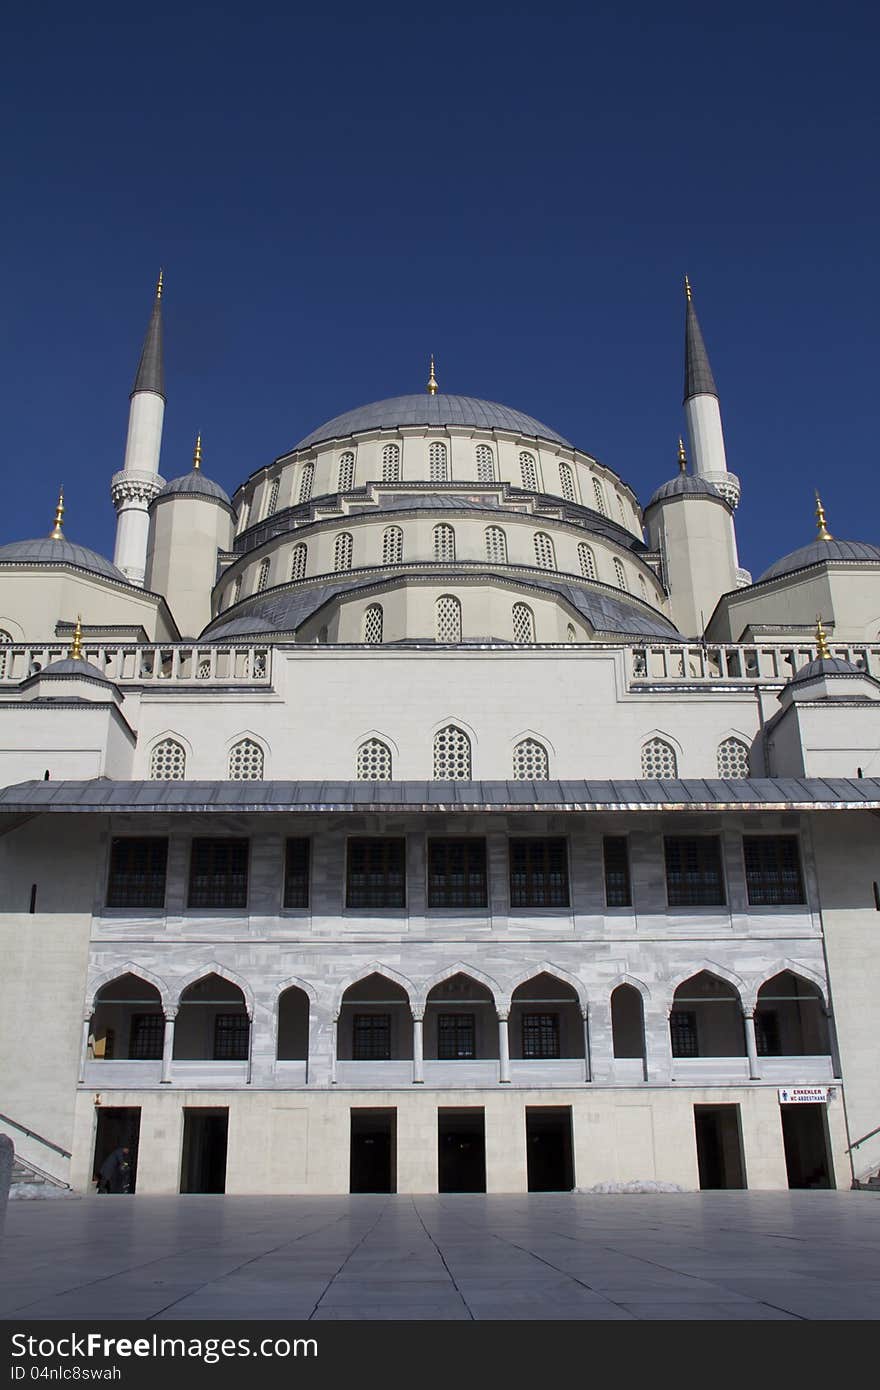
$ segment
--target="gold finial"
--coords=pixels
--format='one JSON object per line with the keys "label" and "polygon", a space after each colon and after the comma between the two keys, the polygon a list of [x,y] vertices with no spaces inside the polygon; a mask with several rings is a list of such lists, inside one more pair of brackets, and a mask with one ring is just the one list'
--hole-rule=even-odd
{"label": "gold finial", "polygon": [[684,285],[686,297],[688,303],[692,302],[692,288],[688,276],[685,274],[684,281]]}
{"label": "gold finial", "polygon": [[827,528],[824,508],[818,490],[815,494],[816,500],[816,507],[815,512],[817,523],[817,527],[818,539],[825,541],[831,541],[833,537]]}
{"label": "gold finial", "polygon": [[75,660],[80,660],[83,658],[82,645],[82,629],[81,616],[77,615],[76,623],[74,630],[72,643],[69,650],[69,658]]}
{"label": "gold finial", "polygon": [[201,465],[202,452],[201,447],[201,436],[199,431],[196,440],[193,457],[193,470],[199,470]]}
{"label": "gold finial", "polygon": [[817,658],[826,660],[831,658],[831,652],[828,646],[827,641],[826,633],[821,620],[821,616],[817,615],[816,635],[817,649]]}
{"label": "gold finial", "polygon": [[54,526],[50,534],[51,539],[59,540],[63,538],[64,494],[63,495],[63,485],[59,492],[54,521]]}
{"label": "gold finial", "polygon": [[430,357],[430,367],[429,380],[427,386],[427,393],[432,396],[437,394],[439,389],[435,374],[435,366],[433,353]]}
{"label": "gold finial", "polygon": [[163,290],[163,268],[160,267],[156,289],[156,299],[161,301]]}
{"label": "gold finial", "polygon": [[678,462],[680,470],[684,474],[687,470],[687,457],[683,439],[679,436],[678,445]]}

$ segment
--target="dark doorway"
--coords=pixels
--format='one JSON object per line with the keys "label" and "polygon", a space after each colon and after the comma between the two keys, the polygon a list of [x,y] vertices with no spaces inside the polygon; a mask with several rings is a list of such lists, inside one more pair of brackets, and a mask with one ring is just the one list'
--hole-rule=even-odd
{"label": "dark doorway", "polygon": [[93,1180],[100,1182],[101,1169],[105,1162],[116,1149],[128,1147],[129,1151],[127,1158],[129,1167],[127,1173],[120,1167],[110,1180],[111,1191],[135,1192],[136,1181],[141,1108],[102,1107],[98,1109],[93,1169]]}
{"label": "dark doorway", "polygon": [[828,1150],[827,1117],[825,1104],[785,1104],[780,1107],[784,1147],[789,1188],[831,1188],[835,1186],[832,1176]]}
{"label": "dark doorway", "polygon": [[184,1193],[225,1193],[228,1129],[229,1108],[185,1108],[180,1190]]}
{"label": "dark doorway", "polygon": [[526,1107],[527,1170],[529,1191],[571,1191],[574,1186],[572,1151],[572,1107]]}
{"label": "dark doorway", "polygon": [[351,1113],[350,1169],[350,1193],[396,1193],[396,1109],[364,1109],[352,1108]]}
{"label": "dark doorway", "polygon": [[746,1187],[739,1109],[739,1105],[695,1106],[694,1111],[700,1189],[741,1189]]}
{"label": "dark doorway", "polygon": [[486,1192],[485,1141],[485,1121],[483,1107],[475,1107],[462,1110],[438,1109],[438,1192]]}

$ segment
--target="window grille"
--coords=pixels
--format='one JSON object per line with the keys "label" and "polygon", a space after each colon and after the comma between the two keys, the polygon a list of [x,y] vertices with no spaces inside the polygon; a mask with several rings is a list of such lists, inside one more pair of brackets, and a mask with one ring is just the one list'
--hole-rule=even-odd
{"label": "window grille", "polygon": [[385,565],[402,563],[403,559],[403,533],[401,527],[392,526],[385,529],[383,533],[382,561]]}
{"label": "window grille", "polygon": [[448,457],[446,445],[439,441],[433,441],[429,448],[429,479],[433,482],[440,482],[448,479]]}
{"label": "window grille", "polygon": [[266,518],[272,516],[276,511],[278,502],[280,486],[280,479],[276,478],[271,481],[265,511]]}
{"label": "window grille", "polygon": [[270,565],[270,561],[268,558],[261,561],[258,571],[255,589],[256,593],[264,592],[268,584]]}
{"label": "window grille", "polygon": [[353,487],[355,456],[354,451],[344,451],[339,460],[338,481],[337,488],[340,493],[349,491]]}
{"label": "window grille", "polygon": [[315,467],[313,463],[306,463],[303,466],[300,478],[300,484],[298,498],[298,503],[301,504],[309,501],[312,494]]}
{"label": "window grille", "polygon": [[436,602],[435,608],[437,641],[445,643],[456,643],[461,641],[462,629],[462,618],[460,601],[453,595],[441,595]]}
{"label": "window grille", "polygon": [[111,908],[139,907],[144,908],[163,908],[165,899],[168,842],[166,838],[114,838],[111,843],[110,867],[107,894],[107,906]]}
{"label": "window grille", "polygon": [[504,530],[497,526],[489,526],[485,532],[486,554],[490,562],[506,564],[508,559],[506,536]]}
{"label": "window grille", "polygon": [[495,480],[494,456],[491,447],[484,444],[476,445],[476,458],[477,480],[481,482],[491,482]]}
{"label": "window grille", "polygon": [[530,839],[513,838],[509,842],[510,904],[512,908],[548,908],[569,906],[569,888],[566,843],[563,838]]}
{"label": "window grille", "polygon": [[607,511],[604,491],[601,482],[595,478],[593,480],[593,486],[596,510],[603,516],[607,516]]}
{"label": "window grille", "polygon": [[308,838],[288,838],[285,847],[285,877],[283,905],[285,909],[308,908],[310,899],[310,842]]}
{"label": "window grille", "polygon": [[364,613],[363,638],[365,644],[381,644],[383,640],[383,609],[381,604],[369,604]]}
{"label": "window grille", "polygon": [[389,781],[392,776],[392,756],[389,747],[382,741],[374,738],[366,741],[358,747],[356,763],[356,780]]}
{"label": "window grille", "polygon": [[161,1060],[163,1055],[165,1020],[164,1015],[160,1013],[152,1014],[135,1014],[131,1017],[128,1059],[145,1060]]}
{"label": "window grille", "polygon": [[334,568],[336,572],[348,570],[352,568],[353,539],[351,533],[340,533],[336,538],[334,552]]}
{"label": "window grille", "polygon": [[583,577],[593,580],[596,580],[596,570],[594,554],[590,546],[581,542],[578,546],[578,556],[581,573]]}
{"label": "window grille", "polygon": [[625,571],[622,563],[619,559],[615,558],[614,563],[615,576],[617,585],[620,589],[626,591],[628,587]]}
{"label": "window grille", "polygon": [[230,751],[228,766],[228,778],[235,781],[254,780],[262,780],[264,773],[264,756],[262,747],[253,740],[246,738],[237,743]]}
{"label": "window grille", "polygon": [[760,1007],[755,1011],[754,1020],[756,1040],[756,1051],[759,1056],[782,1056],[780,1021],[778,1012]]}
{"label": "window grille", "polygon": [[524,1059],[560,1058],[559,1020],[558,1014],[543,1013],[530,1013],[522,1015],[522,1055]]}
{"label": "window grille", "polygon": [[248,872],[248,841],[244,839],[223,838],[219,839],[193,839],[191,851],[188,902],[189,908],[244,908],[247,904]]}
{"label": "window grille", "polygon": [[6,674],[7,653],[2,649],[6,645],[11,644],[13,640],[11,634],[4,630],[0,629],[0,679]]}
{"label": "window grille", "polygon": [[185,776],[186,760],[186,754],[183,746],[174,739],[165,739],[154,747],[151,755],[149,776],[151,780],[183,780]]}
{"label": "window grille", "polygon": [[576,629],[570,622],[567,626],[567,641],[573,644],[576,640]]}
{"label": "window grille", "polygon": [[383,481],[398,481],[400,477],[400,447],[396,444],[388,444],[383,448],[381,459]]}
{"label": "window grille", "polygon": [[211,660],[209,656],[198,661],[196,672],[196,679],[209,679],[211,675]]}
{"label": "window grille", "polygon": [[401,838],[383,838],[379,839],[353,838],[348,841],[346,907],[363,909],[405,908],[405,840]]}
{"label": "window grille", "polygon": [[235,580],[232,592],[232,604],[236,603],[240,597],[242,585],[242,576],[238,575]]}
{"label": "window grille", "polygon": [[631,905],[631,889],[628,856],[628,843],[626,837],[618,837],[604,836],[603,843],[604,876],[606,904],[609,907],[622,907]]}
{"label": "window grille", "polygon": [[547,749],[537,740],[529,738],[517,743],[513,752],[513,780],[547,780],[549,776],[549,759]]}
{"label": "window grille", "polygon": [[570,502],[576,502],[576,497],[574,480],[574,476],[571,468],[568,464],[560,463],[559,468],[561,491],[563,498]]}
{"label": "window grille", "polygon": [[728,779],[747,779],[750,773],[749,762],[749,749],[743,741],[731,736],[720,744],[717,751],[717,774],[719,778]]}
{"label": "window grille", "polygon": [[385,1012],[374,1014],[355,1014],[353,1018],[352,1055],[354,1060],[360,1061],[391,1060],[391,1016]]}
{"label": "window grille", "polygon": [[641,596],[646,602],[649,601],[649,595],[646,581],[643,575],[638,574]]}
{"label": "window grille", "polygon": [[229,1060],[246,1061],[248,1057],[250,1025],[250,1021],[246,1013],[216,1014],[214,1022],[214,1047],[213,1052],[214,1060]]}
{"label": "window grille", "polygon": [[484,839],[431,839],[428,843],[428,906],[438,908],[483,908],[487,906],[486,843]]}
{"label": "window grille", "polygon": [[534,537],[534,548],[537,567],[547,569],[556,569],[554,548],[550,536],[542,532],[537,532]]}
{"label": "window grille", "polygon": [[433,533],[433,541],[434,559],[440,562],[447,563],[455,560],[455,534],[453,528],[445,523],[435,527]]}
{"label": "window grille", "polygon": [[712,836],[694,837],[668,837],[665,841],[665,853],[668,902],[670,906],[703,906],[724,905],[725,898],[719,838]]}
{"label": "window grille", "polygon": [[434,740],[434,778],[438,780],[469,780],[471,776],[471,749],[469,737],[458,727],[450,724],[436,734]]}
{"label": "window grille", "polygon": [[291,565],[290,576],[291,580],[298,580],[304,578],[306,573],[307,559],[307,546],[303,543],[298,543],[293,548],[291,559]]}
{"label": "window grille", "polygon": [[673,1057],[695,1057],[699,1055],[698,1046],[696,1015],[695,1011],[673,1009],[670,1014],[670,1032]]}
{"label": "window grille", "polygon": [[520,643],[533,643],[535,639],[534,630],[534,619],[532,611],[528,605],[519,602],[513,605],[512,613],[513,641]]}
{"label": "window grille", "polygon": [[437,1015],[438,1038],[437,1053],[439,1060],[461,1060],[472,1059],[476,1056],[475,1039],[475,1014],[454,1013]]}
{"label": "window grille", "polygon": [[669,743],[659,738],[654,738],[643,745],[641,752],[641,769],[643,778],[661,780],[677,778],[677,761],[675,751]]}
{"label": "window grille", "polygon": [[523,488],[534,492],[538,491],[538,483],[536,462],[534,457],[530,452],[522,451],[519,455],[521,478]]}
{"label": "window grille", "polygon": [[748,900],[751,905],[784,905],[805,903],[805,895],[800,863],[798,840],[797,836],[744,836],[743,843]]}

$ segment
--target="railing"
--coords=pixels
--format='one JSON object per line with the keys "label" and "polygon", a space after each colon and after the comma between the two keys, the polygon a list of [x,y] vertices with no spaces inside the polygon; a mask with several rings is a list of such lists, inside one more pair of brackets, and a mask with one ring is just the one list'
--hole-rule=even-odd
{"label": "railing", "polygon": [[[161,685],[166,683],[247,684],[269,684],[271,676],[271,649],[264,645],[223,646],[207,644],[99,644],[84,645],[83,656],[111,680],[122,685]],[[48,664],[68,657],[68,643],[54,642],[49,644],[5,644],[0,647],[0,686],[16,684],[44,669]]]}
{"label": "railing", "polygon": [[44,1146],[66,1158],[71,1158],[71,1152],[17,1122],[4,1114],[0,1113],[0,1123],[10,1126],[28,1137],[36,1140]]}
{"label": "railing", "polygon": [[[676,682],[730,683],[785,682],[800,668],[816,657],[816,647],[807,643],[716,644],[718,643],[651,643],[627,648],[629,674],[633,683]],[[873,676],[880,678],[880,645],[834,644],[831,655],[847,660]]]}

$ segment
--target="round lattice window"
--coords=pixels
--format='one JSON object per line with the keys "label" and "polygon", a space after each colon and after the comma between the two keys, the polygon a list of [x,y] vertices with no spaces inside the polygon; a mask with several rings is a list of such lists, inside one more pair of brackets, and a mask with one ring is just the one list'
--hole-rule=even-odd
{"label": "round lattice window", "polygon": [[441,562],[451,562],[455,560],[455,533],[451,526],[443,524],[434,528],[433,537],[434,559]]}
{"label": "round lattice window", "polygon": [[152,752],[150,763],[150,779],[155,780],[183,780],[185,776],[186,756],[183,746],[175,740],[167,739],[156,745]]}
{"label": "round lattice window", "polygon": [[314,478],[314,464],[308,463],[303,466],[300,481],[298,500],[300,504],[307,502],[311,498]]}
{"label": "round lattice window", "polygon": [[559,470],[561,492],[564,499],[570,502],[575,502],[576,498],[573,471],[570,466],[564,463],[560,463]]}
{"label": "round lattice window", "polygon": [[291,580],[298,580],[303,578],[306,572],[307,558],[307,546],[303,543],[299,543],[293,547],[291,562],[291,569],[290,576]]}
{"label": "round lattice window", "polygon": [[660,780],[677,778],[677,762],[675,752],[671,745],[664,740],[657,738],[649,741],[643,745],[641,754],[642,776],[646,779],[655,779]]}
{"label": "round lattice window", "polygon": [[265,513],[266,518],[273,515],[277,507],[280,487],[280,480],[276,477],[272,482],[269,490]]}
{"label": "round lattice window", "polygon": [[593,478],[593,486],[596,510],[598,510],[603,516],[607,515],[606,503],[602,485],[600,480]]}
{"label": "round lattice window", "polygon": [[392,771],[392,759],[390,749],[380,739],[371,739],[360,745],[357,753],[356,768],[357,780],[387,781],[391,779]]}
{"label": "round lattice window", "polygon": [[628,588],[626,577],[623,565],[620,560],[615,558],[614,563],[615,576],[617,585],[621,590],[627,590]]}
{"label": "round lattice window", "polygon": [[531,453],[524,451],[519,454],[522,488],[532,491],[538,491],[537,471],[535,458]]}
{"label": "round lattice window", "polygon": [[255,592],[259,593],[265,590],[268,583],[270,564],[269,559],[264,559],[260,564],[258,571]]}
{"label": "round lattice window", "polygon": [[468,780],[471,775],[471,753],[470,740],[463,730],[453,725],[448,725],[436,734],[434,741],[434,778],[440,780]]}
{"label": "round lattice window", "polygon": [[382,449],[382,481],[398,481],[400,476],[400,447],[395,444],[388,444]]}
{"label": "round lattice window", "polygon": [[596,575],[595,559],[592,549],[587,545],[583,543],[578,545],[578,556],[582,576],[595,581]]}
{"label": "round lattice window", "polygon": [[545,533],[540,532],[535,534],[534,541],[535,558],[537,566],[546,569],[555,569],[555,557],[553,544],[550,536]]}
{"label": "round lattice window", "polygon": [[351,451],[346,451],[340,456],[338,478],[338,492],[345,492],[351,489],[353,485],[355,454]]}
{"label": "round lattice window", "polygon": [[526,739],[515,746],[513,757],[513,779],[518,780],[547,780],[549,776],[549,760],[546,748],[538,740]]}
{"label": "round lattice window", "polygon": [[353,540],[350,533],[340,533],[336,539],[334,551],[334,571],[349,570],[352,566]]}
{"label": "round lattice window", "polygon": [[505,531],[501,528],[496,526],[489,526],[485,532],[486,553],[488,561],[496,563],[507,563],[507,547]]}
{"label": "round lattice window", "polygon": [[433,482],[445,481],[448,477],[447,450],[445,444],[439,441],[434,441],[429,448],[429,479]]}
{"label": "round lattice window", "polygon": [[400,527],[387,527],[383,534],[382,561],[384,565],[401,563],[403,559],[403,533]]}
{"label": "round lattice window", "polygon": [[453,595],[443,595],[436,601],[436,634],[438,642],[451,643],[456,643],[461,641],[462,624],[461,619],[461,606],[457,598]]}
{"label": "round lattice window", "polygon": [[230,750],[228,773],[229,780],[241,781],[246,780],[262,780],[264,771],[264,757],[262,748],[254,741],[249,739],[243,739]]}
{"label": "round lattice window", "polygon": [[479,482],[493,482],[495,475],[493,450],[487,445],[481,444],[475,447],[477,478]]}
{"label": "round lattice window", "polygon": [[740,780],[748,778],[750,774],[749,757],[749,750],[746,744],[740,740],[732,737],[723,741],[719,746],[717,752],[717,774],[719,778]]}

